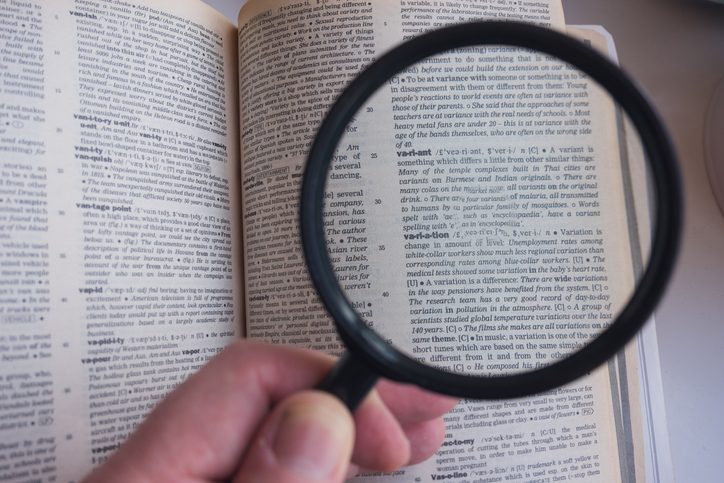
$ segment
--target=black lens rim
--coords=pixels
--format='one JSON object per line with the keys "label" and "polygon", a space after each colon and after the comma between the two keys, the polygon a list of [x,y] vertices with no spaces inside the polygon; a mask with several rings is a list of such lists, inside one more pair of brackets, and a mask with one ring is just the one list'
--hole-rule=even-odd
{"label": "black lens rim", "polygon": [[[301,188],[300,225],[304,254],[313,283],[349,351],[381,376],[398,381],[409,382],[433,391],[458,397],[489,399],[521,397],[559,387],[589,373],[622,349],[644,324],[661,298],[673,271],[680,241],[683,214],[681,186],[677,160],[668,135],[657,115],[642,93],[621,69],[584,43],[556,31],[526,23],[507,21],[477,21],[446,27],[423,34],[395,47],[370,65],[343,91],[325,117],[309,152]],[[592,342],[572,355],[543,368],[524,373],[493,377],[471,376],[449,372],[422,364],[400,352],[369,328],[355,311],[336,280],[327,248],[323,225],[323,199],[327,171],[339,141],[351,118],[370,96],[390,78],[423,58],[454,49],[474,45],[506,45],[540,51],[564,61],[580,69],[604,87],[623,108],[640,135],[649,162],[654,188],[653,198],[656,208],[649,264],[642,276],[639,287],[613,324]]]}

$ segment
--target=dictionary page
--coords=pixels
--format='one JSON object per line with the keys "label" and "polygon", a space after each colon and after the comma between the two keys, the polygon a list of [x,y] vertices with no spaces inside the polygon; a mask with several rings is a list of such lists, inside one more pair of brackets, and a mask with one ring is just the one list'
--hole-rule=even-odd
{"label": "dictionary page", "polygon": [[241,328],[240,261],[234,254],[240,238],[238,185],[236,28],[201,2],[161,0],[107,1],[79,0],[0,1],[0,45],[4,54],[0,70],[0,413],[0,481],[76,481],[118,447],[155,403],[238,334]]}
{"label": "dictionary page", "polygon": [[[611,361],[611,370],[621,379],[620,390],[628,397],[622,397],[618,406],[621,423],[634,435],[632,439],[641,443],[620,449],[633,456],[636,466],[636,481],[673,482],[668,431],[666,419],[655,321],[653,315],[634,340]],[[630,230],[637,235],[632,237],[632,269],[638,273],[642,272],[647,250],[651,243],[651,229],[652,209],[648,202],[648,197],[635,197],[636,205],[631,207],[633,214]],[[566,27],[568,33],[583,40],[606,55],[613,61],[619,63],[612,35],[601,26],[570,26]],[[622,150],[622,163],[631,174],[630,179],[632,192],[646,192],[651,188],[640,183],[646,178],[639,174],[645,167],[645,159],[636,144],[623,142],[629,148]],[[619,139],[631,138],[624,129]],[[623,116],[618,115],[619,125],[624,125]]]}
{"label": "dictionary page", "polygon": [[[563,30],[565,26],[558,2],[472,2],[450,1],[351,2],[264,2],[252,0],[240,11],[239,22],[241,152],[244,213],[245,288],[247,296],[246,326],[248,337],[340,353],[343,349],[310,284],[301,253],[297,223],[298,191],[306,151],[325,112],[345,84],[367,64],[395,43],[431,28],[475,18],[524,20]],[[630,387],[637,387],[638,380],[621,381],[615,366],[611,364],[566,387],[527,399],[500,402],[464,401],[447,416],[447,438],[437,455],[426,462],[393,475],[362,475],[360,481],[551,481],[555,479],[597,481],[636,481],[639,463],[626,450],[639,444],[620,415],[631,401]],[[423,288],[396,292],[388,298],[369,296],[363,316],[408,321],[419,336],[410,340],[409,353],[434,364],[487,364],[470,358],[471,345],[457,344],[430,335],[467,317],[490,322],[493,331],[500,324],[526,326],[520,319],[504,313],[506,306],[494,295],[472,302],[453,299],[458,315],[444,318]],[[398,160],[399,176],[375,177],[417,190],[430,183],[426,170],[436,161],[423,159],[428,147],[421,139],[436,134],[434,129],[394,115],[392,107],[405,114],[417,100],[401,91],[399,96],[374,109],[388,110],[390,125],[375,131],[374,126],[360,127],[359,145],[372,144],[386,156]],[[540,265],[541,256],[561,237],[568,245],[606,243],[599,233],[585,228],[515,239],[515,267],[506,262],[489,268],[484,283],[500,291],[517,288],[521,283],[547,291],[547,284],[523,269],[526,263]],[[364,264],[339,245],[359,248],[378,246],[358,228],[367,222],[348,205],[360,191],[353,178],[348,187],[342,184],[329,191],[330,207],[339,213],[328,233],[331,250],[358,265],[359,279],[371,280],[369,287],[383,282],[364,273]],[[562,164],[584,160],[589,149],[618,149],[614,111],[601,106],[595,111],[605,128],[592,146],[557,146],[545,162]],[[602,182],[586,187],[585,199],[593,200],[611,191],[610,203],[621,203],[620,167],[601,167]],[[405,265],[423,248],[411,245],[383,259],[404,263],[389,267],[416,280],[427,268]],[[413,148],[402,152],[394,145],[396,133],[415,140]],[[509,174],[504,151],[499,154],[501,183],[512,182]],[[498,53],[491,59],[505,74],[506,56]],[[462,186],[469,181],[450,172],[448,183]],[[630,266],[630,260],[616,252],[615,263]],[[579,125],[590,122],[591,112],[580,114]],[[401,228],[415,229],[415,220],[409,218]],[[625,233],[627,228],[616,223],[611,232]],[[544,265],[541,274],[558,267]],[[556,187],[564,192],[571,187],[563,184]],[[537,348],[533,335],[527,343]],[[525,348],[515,353],[527,358]],[[369,250],[365,256],[380,257]],[[352,171],[360,165],[350,161]]]}
{"label": "dictionary page", "polygon": [[302,255],[298,229],[298,192],[307,150],[326,111],[344,86],[377,56],[404,38],[409,38],[426,30],[455,22],[477,19],[513,19],[529,21],[559,29],[565,29],[560,2],[471,2],[451,1],[363,2],[317,1],[309,5],[290,2],[265,2],[251,0],[241,10],[239,16],[239,71],[242,179],[246,308],[248,336],[274,342],[292,343],[332,352],[341,350],[333,327],[313,294]]}

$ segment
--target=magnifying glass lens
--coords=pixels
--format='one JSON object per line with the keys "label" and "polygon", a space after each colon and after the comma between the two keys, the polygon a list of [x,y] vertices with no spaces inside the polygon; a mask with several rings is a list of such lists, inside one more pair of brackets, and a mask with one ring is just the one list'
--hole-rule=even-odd
{"label": "magnifying glass lens", "polygon": [[543,53],[505,45],[469,47],[425,58],[390,77],[357,111],[345,128],[326,174],[323,214],[324,236],[336,279],[349,303],[368,327],[399,351],[413,359],[449,372],[484,377],[509,375],[538,370],[566,358],[590,344],[617,319],[637,290],[639,277],[649,264],[650,225],[657,209],[650,196],[649,171],[640,136],[617,100],[579,69]]}

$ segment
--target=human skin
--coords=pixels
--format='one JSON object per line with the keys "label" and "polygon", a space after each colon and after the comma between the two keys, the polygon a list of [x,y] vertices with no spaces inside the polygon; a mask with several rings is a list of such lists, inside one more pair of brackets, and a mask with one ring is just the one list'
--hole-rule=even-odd
{"label": "human skin", "polygon": [[389,471],[424,460],[433,454],[441,444],[444,434],[442,415],[455,405],[456,400],[423,391],[412,386],[381,381],[352,415],[336,397],[311,389],[327,374],[334,362],[333,358],[313,351],[240,340],[233,343],[177,388],[159,404],[121,447],[102,465],[84,479],[84,483],[149,482],[202,483],[222,480],[287,483],[326,483],[342,481],[360,468],[377,471]]}

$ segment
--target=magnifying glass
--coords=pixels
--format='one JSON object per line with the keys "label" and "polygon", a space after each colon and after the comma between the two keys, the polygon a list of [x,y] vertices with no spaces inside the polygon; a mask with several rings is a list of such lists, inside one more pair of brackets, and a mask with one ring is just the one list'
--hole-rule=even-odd
{"label": "magnifying glass", "polygon": [[681,226],[681,197],[675,156],[662,124],[642,94],[619,68],[588,46],[560,33],[528,24],[490,21],[462,24],[430,32],[402,44],[377,59],[344,90],[323,121],[310,150],[303,179],[300,216],[304,252],[313,283],[348,350],[320,387],[339,396],[352,411],[381,376],[452,396],[482,399],[516,398],[551,389],[585,375],[621,350],[643,325],[661,297],[673,268]]}

